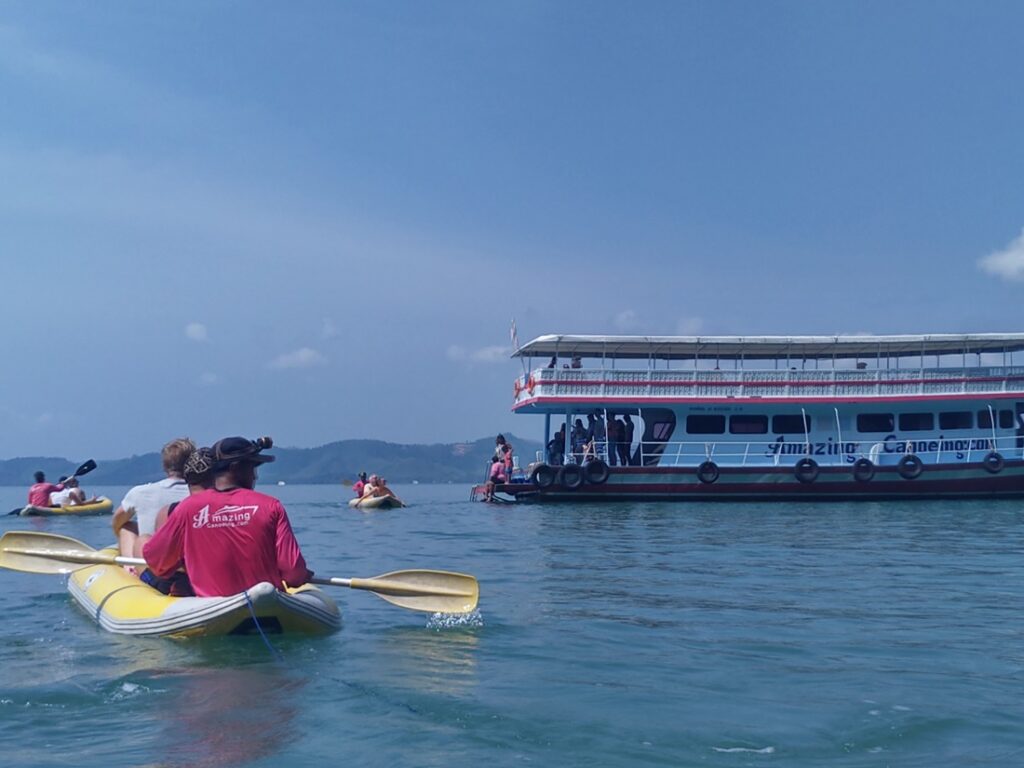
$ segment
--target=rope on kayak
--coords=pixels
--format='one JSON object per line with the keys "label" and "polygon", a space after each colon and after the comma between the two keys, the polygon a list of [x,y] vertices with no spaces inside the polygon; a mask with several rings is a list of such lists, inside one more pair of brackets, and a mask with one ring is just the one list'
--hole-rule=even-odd
{"label": "rope on kayak", "polygon": [[253,620],[254,625],[257,629],[260,636],[265,644],[277,661],[282,662],[284,661],[282,654],[272,645],[264,632],[255,612],[248,590],[245,590],[245,596],[246,602]]}

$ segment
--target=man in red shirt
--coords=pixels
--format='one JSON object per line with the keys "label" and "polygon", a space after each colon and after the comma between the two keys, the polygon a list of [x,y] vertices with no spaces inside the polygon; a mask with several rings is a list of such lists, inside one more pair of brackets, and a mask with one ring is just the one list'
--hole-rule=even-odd
{"label": "man in red shirt", "polygon": [[143,555],[154,575],[166,579],[182,565],[187,569],[196,596],[226,596],[239,593],[261,582],[270,582],[280,589],[298,586],[309,581],[313,574],[307,567],[291,528],[287,514],[281,502],[271,496],[254,491],[258,464],[274,460],[273,456],[262,455],[260,451],[273,445],[269,437],[251,441],[237,436],[220,440],[213,446],[215,483],[214,488],[194,494],[180,502],[168,520],[144,546]]}
{"label": "man in red shirt", "polygon": [[46,482],[45,475],[41,470],[34,473],[35,482],[30,488],[28,494],[28,504],[32,506],[45,507],[50,506],[50,493],[64,491],[64,484],[54,484]]}

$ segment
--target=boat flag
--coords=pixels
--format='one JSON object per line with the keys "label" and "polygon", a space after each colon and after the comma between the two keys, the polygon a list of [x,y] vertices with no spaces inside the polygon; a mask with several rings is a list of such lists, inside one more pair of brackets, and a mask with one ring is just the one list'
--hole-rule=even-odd
{"label": "boat flag", "polygon": [[514,317],[511,319],[510,336],[514,351],[518,351],[519,345],[516,324]]}

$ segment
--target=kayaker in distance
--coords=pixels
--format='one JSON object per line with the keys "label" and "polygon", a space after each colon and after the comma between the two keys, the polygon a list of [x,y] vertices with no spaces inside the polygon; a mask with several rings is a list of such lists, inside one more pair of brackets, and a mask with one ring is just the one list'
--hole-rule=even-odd
{"label": "kayaker in distance", "polygon": [[357,480],[352,487],[353,492],[357,498],[361,497],[363,495],[363,491],[367,483],[367,476],[366,472],[360,472]]}
{"label": "kayaker in distance", "polygon": [[44,472],[38,471],[34,473],[35,483],[31,486],[28,492],[28,503],[30,506],[45,507],[50,506],[50,495],[55,492],[64,491],[64,484],[53,484],[46,481]]}
{"label": "kayaker in distance", "polygon": [[492,463],[486,486],[484,501],[490,502],[494,500],[494,492],[496,484],[503,484],[506,482],[505,465],[503,460],[497,456],[492,458]]}
{"label": "kayaker in distance", "polygon": [[[384,478],[372,473],[362,488],[359,497],[349,500],[349,506],[369,508],[398,506],[397,507],[406,506],[387,485]],[[391,499],[391,502],[381,501],[385,499]]]}
{"label": "kayaker in distance", "polygon": [[281,590],[302,585],[312,578],[293,533],[286,510],[279,500],[254,490],[258,464],[274,460],[273,456],[263,455],[260,451],[273,445],[269,437],[251,441],[241,437],[230,437],[218,441],[213,447],[215,487],[193,495],[180,502],[165,524],[143,547],[143,555],[154,574],[160,578],[168,578],[184,563],[196,595],[203,597],[235,595],[261,582],[269,582]]}
{"label": "kayaker in distance", "polygon": [[[121,556],[141,557],[143,544],[155,533],[155,522],[157,514],[164,506],[187,497],[189,492],[187,484],[183,476],[184,466],[188,458],[195,450],[195,444],[188,438],[178,438],[164,445],[161,452],[162,465],[166,478],[156,482],[135,486],[128,492],[115,512],[111,523],[118,540]],[[135,573],[133,566],[127,566],[126,570]],[[133,516],[137,520],[131,523]]]}
{"label": "kayaker in distance", "polygon": [[68,478],[62,477],[58,484],[63,485],[65,490],[50,493],[50,506],[58,507],[63,506],[74,506],[98,502],[98,497],[86,498],[84,491],[80,488],[78,479],[75,477]]}

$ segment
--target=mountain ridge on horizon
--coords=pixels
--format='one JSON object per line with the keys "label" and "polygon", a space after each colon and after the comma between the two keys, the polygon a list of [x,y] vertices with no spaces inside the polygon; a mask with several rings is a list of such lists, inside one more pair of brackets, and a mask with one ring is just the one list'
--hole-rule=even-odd
{"label": "mountain ridge on horizon", "polygon": [[[311,448],[274,448],[270,451],[277,459],[260,467],[260,483],[275,483],[282,480],[289,483],[330,484],[354,480],[359,471],[381,474],[392,483],[419,481],[423,483],[478,482],[484,477],[487,462],[494,450],[494,437],[487,437],[463,442],[420,444],[407,444],[361,438],[335,441]],[[133,485],[160,479],[162,475],[159,451],[124,458],[97,460],[97,468],[82,481],[84,485]],[[0,460],[0,486],[30,486],[34,471],[43,471],[54,483],[59,476],[71,474],[84,458],[74,461],[61,457],[17,457]],[[509,433],[508,437],[522,466],[529,464],[542,447],[539,442],[520,438]]]}

